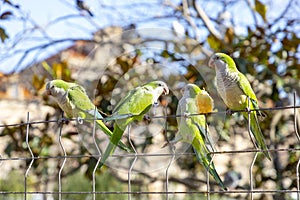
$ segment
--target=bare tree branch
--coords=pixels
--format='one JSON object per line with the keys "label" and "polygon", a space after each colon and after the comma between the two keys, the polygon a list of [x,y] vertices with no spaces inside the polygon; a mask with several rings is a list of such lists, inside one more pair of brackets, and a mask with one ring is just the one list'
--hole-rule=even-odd
{"label": "bare tree branch", "polygon": [[276,24],[279,20],[283,18],[286,13],[287,13],[293,2],[293,0],[290,0],[288,4],[281,14],[275,19],[273,20],[272,25]]}
{"label": "bare tree branch", "polygon": [[193,5],[198,15],[202,20],[204,24],[207,28],[209,32],[217,38],[217,39],[222,40],[222,36],[220,32],[216,29],[209,18],[205,12],[196,2],[196,0],[193,0]]}
{"label": "bare tree branch", "polygon": [[[7,59],[18,54],[23,54],[19,60],[18,58],[18,61],[16,65],[12,67],[12,72],[15,72],[19,67],[23,65],[25,60],[29,55],[32,52],[39,50],[38,54],[43,53],[40,51],[42,51],[46,49],[51,46],[53,46],[56,44],[67,42],[73,42],[81,40],[82,41],[88,41],[90,42],[94,40],[80,39],[76,39],[66,38],[68,39],[64,39],[54,40],[49,42],[45,44],[40,44],[27,49],[26,50],[22,49],[17,50],[13,52],[12,53],[11,55],[7,55],[5,59]],[[33,58],[33,60],[28,66],[32,65],[35,60]]]}
{"label": "bare tree branch", "polygon": [[246,2],[248,6],[250,9],[252,17],[254,21],[255,26],[257,26],[258,22],[257,23],[257,18],[255,13],[255,9],[253,5],[252,4],[251,0],[246,0]]}
{"label": "bare tree branch", "polygon": [[195,23],[192,18],[191,18],[189,9],[188,5],[187,0],[183,0],[183,15],[184,17],[191,26],[193,29],[195,33],[195,38],[198,42],[200,40],[198,35],[197,33],[197,29],[198,29]]}

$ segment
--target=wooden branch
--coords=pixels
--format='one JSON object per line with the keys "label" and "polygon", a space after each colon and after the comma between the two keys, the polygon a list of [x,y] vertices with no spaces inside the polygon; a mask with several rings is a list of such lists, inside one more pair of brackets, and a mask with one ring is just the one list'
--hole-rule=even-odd
{"label": "wooden branch", "polygon": [[190,15],[190,13],[187,0],[183,0],[183,8],[182,13],[183,11],[183,16],[185,19],[191,26],[195,33],[195,40],[199,42],[199,46],[204,54],[209,57],[210,55],[211,57],[212,53],[210,50],[203,48],[202,43],[204,42],[201,42],[199,37],[197,33],[198,28],[196,24],[193,20]]}
{"label": "wooden branch", "polygon": [[209,18],[205,12],[196,2],[196,0],[193,0],[193,4],[194,8],[196,11],[198,15],[202,20],[204,24],[207,28],[209,32],[219,40],[222,40],[222,36],[220,32],[216,29]]}
{"label": "wooden branch", "polygon": [[258,24],[257,19],[255,12],[255,9],[251,2],[251,0],[246,0],[246,2],[249,7],[251,11],[251,14],[253,18],[255,26],[257,27]]}
{"label": "wooden branch", "polygon": [[293,2],[293,0],[290,0],[288,4],[281,14],[275,19],[274,19],[272,24],[274,25],[275,24],[281,19],[283,18],[285,14],[286,14],[291,6],[291,5]]}

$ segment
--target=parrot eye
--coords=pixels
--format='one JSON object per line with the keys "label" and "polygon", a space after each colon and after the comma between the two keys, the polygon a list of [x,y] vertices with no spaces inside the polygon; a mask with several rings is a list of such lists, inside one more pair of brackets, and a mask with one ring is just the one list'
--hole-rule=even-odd
{"label": "parrot eye", "polygon": [[218,60],[221,58],[218,56],[216,56],[215,59]]}

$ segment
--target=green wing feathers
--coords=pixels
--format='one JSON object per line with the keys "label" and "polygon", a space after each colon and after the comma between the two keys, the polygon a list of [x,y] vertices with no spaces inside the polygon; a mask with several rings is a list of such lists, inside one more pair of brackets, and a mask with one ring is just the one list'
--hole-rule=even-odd
{"label": "green wing feathers", "polygon": [[136,90],[125,98],[115,110],[115,113],[113,113],[118,115],[127,114],[131,114],[134,116],[138,116],[145,113],[149,110],[153,103],[153,95],[150,93],[149,93],[142,88],[138,89],[140,90]]}
{"label": "green wing feathers", "polygon": [[80,86],[72,86],[74,87],[70,87],[67,91],[69,101],[73,103],[75,106],[75,108],[77,108],[83,111],[91,110],[95,108],[95,106],[91,101],[87,95],[84,89]]}
{"label": "green wing feathers", "polygon": [[[126,128],[132,121],[137,120],[141,120],[146,112],[147,113],[150,108],[153,104],[154,95],[145,87],[143,85],[142,87],[138,87],[131,91],[118,103],[113,111],[112,118],[116,119],[114,126],[114,130],[112,135],[111,140],[104,153],[100,161],[100,169],[107,159],[115,150],[116,146],[119,142]],[[120,117],[118,120],[118,115]]]}
{"label": "green wing feathers", "polygon": [[245,75],[239,72],[239,79],[238,84],[240,88],[243,92],[244,94],[257,102],[257,98],[249,82],[245,76]]}
{"label": "green wing feathers", "polygon": [[[263,112],[257,111],[251,111],[250,118],[250,128],[253,135],[257,143],[258,147],[262,149],[264,154],[270,161],[271,159],[264,137],[260,128],[259,121],[257,115],[264,116]],[[239,82],[239,86],[242,90],[245,95],[250,98],[250,101],[246,98],[245,106],[250,108],[251,109],[259,109],[258,102],[257,98],[249,82],[246,78],[242,73],[239,73],[240,80]],[[243,114],[246,119],[247,121],[248,119],[248,113],[243,112]],[[250,106],[248,106],[248,102],[250,102]]]}
{"label": "green wing feathers", "polygon": [[[74,114],[77,113],[77,116],[81,117],[85,119],[87,118],[91,118],[91,119],[95,117],[98,118],[103,118],[100,113],[96,110],[95,111],[95,106],[91,101],[87,95],[85,91],[81,86],[77,85],[77,86],[70,87],[67,91],[69,101],[74,103]],[[113,134],[104,123],[102,120],[97,120],[96,122],[99,127],[105,134],[111,138]],[[131,152],[133,151],[129,148],[120,140],[118,144],[117,144],[121,149],[127,151],[127,152]],[[93,112],[97,111],[96,112],[96,113]]]}

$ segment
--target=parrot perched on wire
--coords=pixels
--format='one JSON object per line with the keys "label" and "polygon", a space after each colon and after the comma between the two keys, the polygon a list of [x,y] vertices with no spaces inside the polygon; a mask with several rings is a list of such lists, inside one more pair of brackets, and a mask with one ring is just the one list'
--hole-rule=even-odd
{"label": "parrot perched on wire", "polygon": [[158,99],[162,94],[166,95],[170,92],[165,82],[159,81],[153,81],[132,90],[118,103],[114,109],[111,117],[105,119],[111,120],[115,120],[114,128],[112,138],[105,151],[101,158],[99,166],[101,168],[104,164],[108,157],[114,152],[115,148],[123,134],[126,128],[129,124],[135,120],[141,121],[144,116],[155,103],[157,103]]}
{"label": "parrot perched on wire", "polygon": [[[258,102],[257,98],[249,82],[245,76],[240,72],[239,72],[233,59],[229,56],[223,53],[215,53],[210,59],[208,63],[209,67],[215,68],[216,74],[216,84],[217,90],[219,94],[228,108],[234,110],[246,110],[246,108],[255,109],[259,109]],[[271,160],[265,140],[259,125],[258,119],[258,115],[263,116],[262,112],[256,111],[251,111],[250,116],[250,126],[251,132],[254,137],[256,144],[258,148],[262,149],[265,156],[270,160]],[[243,111],[243,115],[246,120],[248,120],[248,113]],[[250,105],[248,105],[248,96],[250,99]]]}
{"label": "parrot perched on wire", "polygon": [[[103,122],[103,118],[102,116],[95,107],[95,106],[91,101],[86,93],[85,89],[81,86],[75,83],[67,82],[62,80],[56,79],[58,80],[53,80],[46,83],[46,94],[51,95],[55,100],[59,106],[64,112],[68,118],[77,118],[79,117],[83,119],[90,118],[88,119],[97,118],[96,123],[105,134],[110,137],[112,136],[112,133],[106,126]],[[125,145],[121,140],[116,144],[122,149],[126,151],[131,152],[132,150]]]}
{"label": "parrot perched on wire", "polygon": [[[216,170],[210,154],[209,153],[214,150],[213,144],[211,144],[209,132],[204,115],[193,115],[199,113],[199,109],[200,110],[204,108],[198,108],[213,103],[212,99],[208,98],[208,96],[210,97],[207,92],[202,90],[194,84],[188,84],[182,89],[183,95],[179,101],[176,115],[184,117],[177,117],[178,127],[178,132],[175,138],[175,142],[182,141],[191,144],[193,148],[197,158],[201,164],[205,167],[215,180],[224,190],[226,189],[223,183]],[[203,94],[204,91],[206,96],[203,98],[209,101],[204,101],[200,100]],[[199,104],[199,100],[204,104]],[[211,112],[211,110],[208,111]]]}

